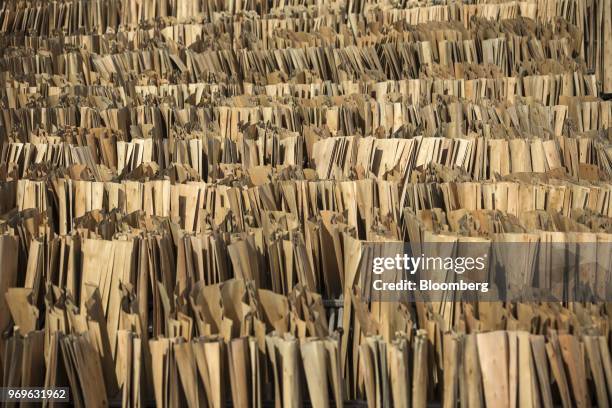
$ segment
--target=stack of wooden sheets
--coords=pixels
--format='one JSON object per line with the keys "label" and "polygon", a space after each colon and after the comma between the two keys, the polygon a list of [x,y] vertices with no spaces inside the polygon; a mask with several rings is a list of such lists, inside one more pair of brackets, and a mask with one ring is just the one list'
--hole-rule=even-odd
{"label": "stack of wooden sheets", "polygon": [[[0,383],[1,387],[68,387],[75,407],[264,407],[339,407],[363,400],[370,407],[497,407],[610,406],[612,391],[611,329],[612,307],[612,149],[612,67],[612,0],[439,1],[83,0],[37,1],[5,0],[0,9]],[[597,269],[554,277],[551,265],[564,260],[545,258],[542,249],[520,259],[539,266],[539,273],[514,268],[524,285],[563,282],[560,302],[460,302],[450,293],[440,302],[377,301],[364,295],[370,243],[394,248],[440,240],[445,242],[596,243],[600,249]],[[595,288],[586,301],[576,302],[565,295],[581,282]]]}

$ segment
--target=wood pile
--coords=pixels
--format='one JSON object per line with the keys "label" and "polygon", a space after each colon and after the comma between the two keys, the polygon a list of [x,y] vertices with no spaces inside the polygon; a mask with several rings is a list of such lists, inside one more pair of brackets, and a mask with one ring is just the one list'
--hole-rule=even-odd
{"label": "wood pile", "polygon": [[[362,401],[369,407],[571,407],[610,406],[612,394],[610,346],[612,287],[612,101],[603,97],[612,91],[612,0],[338,1],[61,0],[55,1],[5,0],[0,9],[0,377],[1,387],[69,387],[73,406],[92,407],[340,407]],[[557,302],[462,301],[449,293],[442,301],[382,301],[364,295],[374,243],[388,253],[402,252],[405,245],[440,242],[534,242],[540,249],[509,260],[525,286],[560,283]],[[551,256],[547,244],[596,243],[597,268],[551,275],[552,265],[570,259]],[[585,281],[592,288],[588,298],[572,298]]]}

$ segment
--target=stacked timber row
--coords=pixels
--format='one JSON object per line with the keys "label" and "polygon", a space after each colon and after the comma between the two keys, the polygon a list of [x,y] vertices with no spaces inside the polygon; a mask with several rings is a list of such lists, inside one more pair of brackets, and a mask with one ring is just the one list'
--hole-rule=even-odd
{"label": "stacked timber row", "polygon": [[[68,387],[75,407],[302,407],[327,408],[364,400],[369,407],[568,407],[610,406],[612,391],[610,347],[612,283],[612,103],[612,23],[612,0],[441,1],[81,0],[39,1],[5,0],[0,9],[0,381],[1,387]],[[496,293],[520,291],[518,298],[466,298],[449,289],[434,297],[389,299],[371,294],[373,258],[440,244],[450,245],[452,257],[468,245],[484,245],[499,256],[481,272]],[[525,294],[524,288],[551,288],[552,299]],[[516,257],[502,252],[507,244],[525,245]],[[508,275],[503,281],[492,279],[500,266]]]}

